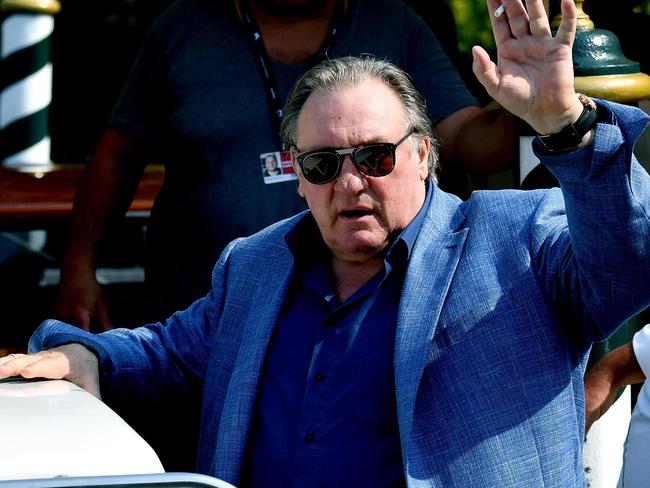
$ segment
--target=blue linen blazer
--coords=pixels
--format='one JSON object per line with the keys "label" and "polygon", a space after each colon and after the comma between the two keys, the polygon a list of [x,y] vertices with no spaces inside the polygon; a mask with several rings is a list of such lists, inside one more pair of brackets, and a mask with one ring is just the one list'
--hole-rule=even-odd
{"label": "blue linen blazer", "polygon": [[[583,373],[592,341],[605,339],[622,321],[650,304],[650,221],[650,178],[632,156],[633,144],[647,123],[647,117],[633,108],[604,103],[619,125],[599,124],[594,146],[568,155],[540,155],[561,183],[561,190],[475,192],[465,203],[433,186],[432,200],[408,263],[398,315],[394,357],[396,401],[405,474],[409,487],[586,487],[583,470],[584,406]],[[44,322],[31,339],[31,351],[73,341],[85,343],[99,354],[102,370],[102,393],[107,402],[157,400],[162,389],[194,379],[201,380],[203,396],[198,470],[236,484],[240,479],[265,353],[292,277],[293,259],[283,238],[305,213],[229,244],[213,271],[213,288],[207,296],[164,322],[132,330],[117,329],[96,336],[55,321]]]}

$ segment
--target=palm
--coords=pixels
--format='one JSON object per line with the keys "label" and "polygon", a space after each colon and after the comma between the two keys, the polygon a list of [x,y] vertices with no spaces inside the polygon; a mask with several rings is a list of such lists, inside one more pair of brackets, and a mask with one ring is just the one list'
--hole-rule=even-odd
{"label": "palm", "polygon": [[[498,54],[498,65],[491,62],[485,51],[480,48],[475,48],[474,53],[476,58],[475,73],[490,95],[507,110],[528,122],[539,131],[543,131],[549,120],[556,114],[563,114],[571,109],[576,99],[573,87],[572,45],[575,29],[575,7],[565,7],[564,18],[556,36],[551,36],[548,20],[541,4],[541,0],[531,0],[527,1],[528,13],[518,0],[502,0],[508,10],[508,14],[492,21]],[[497,5],[495,0],[487,0],[491,13]]]}
{"label": "palm", "polygon": [[497,95],[504,103],[508,104],[508,109],[519,115],[523,115],[532,111],[543,111],[555,105],[555,94],[562,93],[573,88],[573,76],[569,75],[572,71],[571,49],[567,48],[554,46],[554,42],[550,39],[541,46],[512,39],[503,44],[499,51],[498,69],[500,74]]}

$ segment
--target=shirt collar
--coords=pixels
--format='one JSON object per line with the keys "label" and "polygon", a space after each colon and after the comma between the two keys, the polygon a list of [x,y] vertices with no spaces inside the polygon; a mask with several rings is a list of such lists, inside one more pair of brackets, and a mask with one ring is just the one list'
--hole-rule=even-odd
{"label": "shirt collar", "polygon": [[428,209],[431,203],[433,190],[431,183],[427,181],[425,199],[421,208],[415,217],[397,237],[389,248],[386,254],[386,259],[391,261],[395,259],[395,253],[400,247],[405,250],[397,253],[399,255],[404,253],[403,257],[397,259],[403,259],[407,260],[412,250]]}

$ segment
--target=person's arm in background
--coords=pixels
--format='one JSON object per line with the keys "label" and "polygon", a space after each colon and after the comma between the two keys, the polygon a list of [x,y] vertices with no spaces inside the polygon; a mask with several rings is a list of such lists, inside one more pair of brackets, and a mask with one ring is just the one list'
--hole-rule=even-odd
{"label": "person's arm in background", "polygon": [[115,220],[123,216],[132,201],[145,166],[142,159],[138,157],[138,145],[135,140],[114,130],[109,128],[102,136],[93,156],[85,169],[76,194],[71,221],[70,241],[64,258],[56,310],[57,316],[63,320],[87,330],[96,324],[102,331],[112,327],[103,293],[95,275],[97,248],[107,228]]}
{"label": "person's arm in background", "polygon": [[112,222],[122,218],[132,201],[146,164],[151,160],[144,156],[153,146],[154,135],[162,122],[169,119],[159,111],[164,104],[164,85],[167,78],[165,52],[159,41],[157,28],[155,24],[148,32],[108,120],[108,126],[97,145],[77,190],[71,223],[70,240],[62,267],[62,275],[57,304],[57,314],[59,318],[84,329],[97,328],[103,331],[112,327],[102,291],[95,277],[95,269],[98,245],[105,234],[109,233]]}
{"label": "person's arm in background", "polygon": [[[510,113],[500,107],[498,103],[492,101],[484,107],[476,106],[466,106],[449,114],[436,124],[436,131],[442,143],[440,150],[441,162],[441,174],[445,175],[445,168],[450,165],[459,165],[468,173],[486,174],[505,170],[514,166],[518,159],[518,149],[516,129],[514,118]],[[476,80],[471,70],[471,58],[467,62],[458,49],[458,36],[453,12],[445,0],[404,0],[420,16],[435,35],[451,63],[466,86],[475,96],[479,96],[477,90],[484,90]],[[489,96],[483,95],[484,100],[490,100]]]}
{"label": "person's arm in background", "polygon": [[634,335],[633,341],[617,348],[610,352],[589,370],[585,376],[586,416],[586,425],[587,429],[606,412],[615,400],[619,389],[631,384],[643,383],[650,372],[650,323]]}
{"label": "person's arm in background", "polygon": [[517,153],[518,149],[514,117],[494,102],[483,108],[477,107],[466,107],[451,114],[437,124],[437,131],[443,143],[441,150],[441,157],[443,161],[451,161],[461,164],[464,169],[471,173],[489,173],[501,171],[512,167],[517,160]]}

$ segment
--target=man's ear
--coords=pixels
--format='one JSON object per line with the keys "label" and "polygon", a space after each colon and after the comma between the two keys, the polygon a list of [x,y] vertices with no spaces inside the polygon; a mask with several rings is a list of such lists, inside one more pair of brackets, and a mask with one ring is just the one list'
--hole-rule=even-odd
{"label": "man's ear", "polygon": [[431,141],[429,137],[424,137],[421,141],[418,146],[418,167],[420,176],[423,181],[427,179],[429,174],[429,154],[431,150]]}

